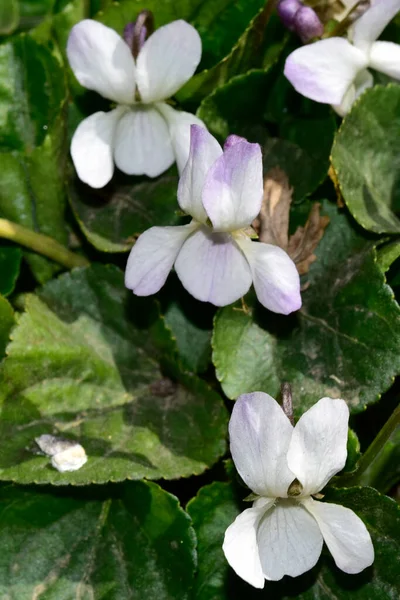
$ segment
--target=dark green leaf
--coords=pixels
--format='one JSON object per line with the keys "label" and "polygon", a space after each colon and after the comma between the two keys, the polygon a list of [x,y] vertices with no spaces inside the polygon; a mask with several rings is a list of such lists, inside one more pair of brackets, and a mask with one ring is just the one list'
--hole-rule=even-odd
{"label": "dark green leaf", "polygon": [[19,274],[22,255],[21,251],[18,247],[14,246],[1,245],[0,248],[0,293],[7,297],[14,289],[15,284]]}
{"label": "dark green leaf", "polygon": [[[35,482],[70,483],[81,484],[147,477],[152,479],[175,478],[201,472],[216,461],[225,451],[226,412],[221,398],[193,376],[181,374],[170,360],[164,361],[166,372],[160,369],[157,359],[161,345],[171,360],[175,351],[170,337],[149,299],[136,298],[123,287],[123,273],[114,267],[94,266],[67,274],[45,286],[38,297],[32,296],[27,299],[26,309],[13,333],[13,340],[8,347],[8,356],[0,373],[0,397],[2,408],[0,424],[3,440],[0,450],[0,478],[24,483]],[[35,437],[47,433],[79,440],[86,450],[88,461],[81,469],[72,473],[59,473],[49,466],[49,459],[33,454]]]}
{"label": "dark green leaf", "polygon": [[346,215],[326,203],[324,209],[331,221],[316,251],[317,259],[311,266],[308,279],[309,285],[302,293],[303,309],[288,317],[272,314],[253,302],[247,313],[234,306],[223,308],[216,316],[213,344],[214,350],[213,359],[218,377],[227,396],[233,399],[243,393],[260,390],[277,397],[281,381],[289,381],[293,387],[295,409],[298,415],[324,396],[345,398],[352,412],[360,411],[368,404],[375,401],[391,384],[394,378],[400,371],[400,359],[398,349],[400,341],[400,309],[376,261],[376,254],[370,243],[354,230]]}
{"label": "dark green leaf", "polygon": [[188,503],[187,510],[191,517],[198,541],[197,549],[198,555],[198,573],[195,581],[194,596],[195,600],[221,600],[229,598],[227,584],[227,577],[229,568],[222,550],[223,537],[226,529],[235,519],[239,512],[233,487],[230,483],[215,482],[210,485],[201,488],[197,496]]}
{"label": "dark green leaf", "polygon": [[175,340],[180,357],[184,365],[190,370],[196,372],[205,372],[211,361],[211,340],[213,321],[215,310],[213,306],[196,300],[185,290],[176,277],[171,276],[162,295],[163,312],[165,323],[170,330]]}
{"label": "dark green leaf", "polygon": [[398,542],[400,534],[400,509],[393,500],[381,495],[371,488],[354,488],[327,491],[324,501],[345,505],[355,512],[365,523],[371,535],[375,550],[375,561],[373,566],[358,575],[347,575],[336,568],[330,554],[325,550],[316,567],[302,576],[295,578],[288,577],[277,583],[266,582],[264,590],[256,590],[237,577],[224,558],[222,546],[225,531],[240,511],[249,507],[236,501],[234,490],[227,484],[215,483],[201,489],[198,496],[189,503],[188,507],[198,539],[198,557],[199,571],[195,589],[195,600],[232,600],[274,598],[283,600],[296,597],[302,600],[378,600],[397,599],[400,593],[400,585],[398,575]]}
{"label": "dark green leaf", "polygon": [[332,152],[332,163],[345,201],[354,218],[366,229],[378,233],[400,233],[400,221],[396,215],[400,208],[400,185],[398,175],[400,165],[400,87],[396,85],[388,85],[387,87],[377,86],[367,91],[353,107],[350,113],[344,120],[335,140]]}
{"label": "dark green leaf", "polygon": [[11,306],[7,300],[2,296],[0,294],[0,359],[2,359],[5,353],[5,349],[9,339],[9,335],[12,328],[14,324],[14,314]]}
{"label": "dark green leaf", "polygon": [[252,68],[266,67],[278,57],[285,43],[282,25],[276,15],[272,15],[273,7],[273,2],[270,0],[261,10],[257,16],[253,19],[246,30],[239,39],[228,55],[214,66],[195,75],[177,94],[177,99],[182,102],[195,102],[201,100],[215,89],[228,81],[234,76],[245,72]]}
{"label": "dark green leaf", "polygon": [[94,190],[75,179],[70,188],[70,202],[75,215],[83,232],[91,244],[103,252],[126,252],[130,250],[137,236],[144,231],[154,225],[160,226],[177,224],[181,221],[178,214],[177,193],[178,177],[166,174],[156,179],[124,177],[114,178],[112,183],[100,190]]}
{"label": "dark green leaf", "polygon": [[89,500],[40,492],[31,492],[18,488],[4,487],[0,494],[0,550],[2,557],[0,564],[0,596],[22,600],[26,598],[60,599],[85,598],[129,600],[136,598],[164,600],[189,600],[195,566],[195,537],[188,516],[180,507],[176,498],[151,482],[135,482],[122,487],[110,498],[103,501]]}
{"label": "dark green leaf", "polygon": [[[52,237],[64,244],[68,241],[64,218],[65,203],[64,170],[66,153],[64,100],[66,92],[63,72],[58,62],[48,50],[27,36],[21,35],[9,43],[0,46],[0,127],[1,131],[0,146],[2,168],[0,174],[0,216]],[[37,279],[43,283],[60,268],[50,261],[27,252],[27,259]]]}
{"label": "dark green leaf", "polygon": [[18,25],[19,17],[19,7],[18,0],[3,0],[0,4],[0,35],[10,34],[15,30]]}

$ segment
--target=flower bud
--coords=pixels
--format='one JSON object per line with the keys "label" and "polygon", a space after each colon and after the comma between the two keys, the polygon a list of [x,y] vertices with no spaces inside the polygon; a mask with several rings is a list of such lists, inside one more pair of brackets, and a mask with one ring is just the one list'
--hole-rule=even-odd
{"label": "flower bud", "polygon": [[309,7],[304,6],[296,12],[294,19],[294,27],[296,32],[304,43],[322,35],[324,31],[324,26],[313,9]]}
{"label": "flower bud", "polygon": [[292,31],[295,29],[294,21],[296,13],[303,7],[303,3],[298,0],[282,0],[278,3],[277,10],[278,14],[284,26],[288,29]]}
{"label": "flower bud", "polygon": [[154,31],[154,18],[152,12],[148,10],[144,10],[139,13],[136,21],[128,23],[125,27],[123,33],[123,38],[130,48],[135,59],[136,59],[145,41]]}

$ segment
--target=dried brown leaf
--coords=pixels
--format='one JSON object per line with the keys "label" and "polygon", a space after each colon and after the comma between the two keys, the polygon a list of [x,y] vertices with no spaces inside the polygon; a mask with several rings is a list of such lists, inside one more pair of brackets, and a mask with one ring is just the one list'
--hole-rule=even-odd
{"label": "dried brown leaf", "polygon": [[264,191],[263,200],[260,213],[253,223],[253,227],[258,234],[260,242],[277,245],[287,250],[288,242],[289,214],[293,190],[290,186],[287,176],[283,170],[276,166],[268,172],[264,180]]}
{"label": "dried brown leaf", "polygon": [[320,215],[321,204],[315,203],[312,207],[306,223],[303,228],[301,225],[290,238],[287,250],[289,255],[295,263],[298,271],[300,275],[306,274],[309,270],[310,265],[316,260],[314,251],[322,237],[329,222],[329,217]]}

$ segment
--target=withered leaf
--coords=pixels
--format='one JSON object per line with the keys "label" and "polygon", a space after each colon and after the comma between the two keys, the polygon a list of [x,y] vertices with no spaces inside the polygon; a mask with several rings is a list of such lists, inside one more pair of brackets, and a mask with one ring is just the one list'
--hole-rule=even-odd
{"label": "withered leaf", "polygon": [[329,217],[320,215],[321,203],[315,203],[312,207],[309,216],[305,225],[298,227],[294,234],[290,237],[287,250],[289,255],[295,263],[298,271],[300,275],[306,274],[310,266],[316,259],[314,252],[324,233],[325,229],[329,223]]}

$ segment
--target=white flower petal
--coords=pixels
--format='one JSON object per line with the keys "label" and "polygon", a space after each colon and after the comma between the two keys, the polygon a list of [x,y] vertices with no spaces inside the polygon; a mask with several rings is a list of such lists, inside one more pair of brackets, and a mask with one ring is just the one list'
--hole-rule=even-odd
{"label": "white flower petal", "polygon": [[318,523],[325,542],[333,557],[338,568],[349,574],[355,574],[360,572],[371,565],[374,560],[374,550],[370,535],[362,520],[350,509],[336,504],[320,502],[310,498],[302,502]]}
{"label": "white flower petal", "polygon": [[212,234],[208,227],[203,227],[190,236],[184,244],[176,260],[175,269],[183,285],[189,293],[199,300],[210,302],[217,306],[223,306],[233,303],[247,292],[251,284],[251,273],[247,262],[243,254],[229,234]]}
{"label": "white flower petal", "polygon": [[259,302],[268,309],[277,313],[288,314],[301,308],[300,279],[295,265],[286,252],[277,246],[252,241],[247,238],[237,238],[237,242],[242,249],[249,263],[252,273],[253,283]]}
{"label": "white flower petal", "polygon": [[262,569],[258,550],[257,539],[257,530],[259,522],[265,513],[274,504],[274,499],[263,499],[263,502],[256,508],[254,506],[242,512],[228,528],[225,533],[223,548],[227,561],[237,574],[239,576],[249,584],[257,588],[263,588],[265,581]]}
{"label": "white flower petal", "polygon": [[87,19],[80,22],[72,28],[67,45],[67,55],[71,67],[80,84],[88,89],[96,91],[104,97],[122,104],[130,104],[134,102],[135,92],[135,66],[133,57],[127,44],[114,30],[94,20]]}
{"label": "white flower petal", "polygon": [[262,496],[273,497],[286,497],[288,488],[295,477],[288,467],[287,460],[287,453],[293,431],[293,427],[279,404],[268,394],[261,392],[256,392],[249,394],[244,394],[239,397],[234,405],[229,425],[230,447],[233,460],[240,476],[252,491]]}
{"label": "white flower petal", "polygon": [[301,47],[290,54],[285,63],[284,74],[298,92],[303,95],[318,102],[340,105],[346,92],[360,71],[368,66],[367,56],[360,50],[351,45],[347,40],[337,37],[323,40]]}
{"label": "white flower petal", "polygon": [[170,106],[165,103],[160,103],[155,106],[165,119],[168,125],[173,148],[179,172],[181,174],[185,167],[189,157],[191,133],[191,126],[195,125],[205,129],[204,123],[193,114],[182,111],[175,110]]}
{"label": "white flower petal", "polygon": [[349,410],[345,401],[341,399],[323,398],[301,416],[294,429],[287,457],[289,467],[303,486],[303,495],[315,494],[322,489],[334,475],[344,467],[347,456],[347,445]]}
{"label": "white flower petal", "polygon": [[215,161],[209,170],[205,180],[202,197],[204,207],[216,231],[232,231],[249,226],[260,211],[263,194],[263,173],[261,149],[259,144],[250,143],[245,140],[240,140],[225,149],[223,155]]}
{"label": "white flower petal", "polygon": [[142,101],[146,103],[159,101],[169,98],[177,91],[192,77],[200,61],[201,55],[201,39],[196,30],[189,24],[182,20],[177,20],[157,29],[145,42],[137,58],[137,82]]}
{"label": "white flower petal", "polygon": [[400,79],[400,45],[390,42],[382,42],[373,42],[370,52],[370,66],[374,69],[392,77],[396,79]]}
{"label": "white flower petal", "polygon": [[116,131],[114,156],[116,165],[120,170],[129,175],[146,175],[150,177],[157,177],[171,166],[175,160],[167,123],[155,108],[142,106],[133,107],[125,113],[119,122]]}
{"label": "white flower petal", "polygon": [[202,203],[202,194],[205,178],[210,168],[217,158],[222,155],[222,150],[220,146],[213,136],[203,127],[195,125],[190,128],[190,149],[189,158],[179,181],[178,192],[178,201],[181,208],[201,223],[205,223],[208,218]]}
{"label": "white flower petal", "polygon": [[71,145],[71,154],[77,174],[82,181],[94,188],[100,188],[107,184],[111,179],[114,171],[113,148],[113,144],[118,121],[124,112],[124,108],[118,108],[107,113],[103,112],[99,112],[95,113],[81,122],[77,128],[72,138]]}
{"label": "white flower petal", "polygon": [[184,226],[152,227],[140,236],[131,250],[126,267],[125,278],[125,284],[127,288],[132,290],[137,296],[146,296],[158,292],[165,282],[180,249],[185,240],[194,229],[195,225],[190,224]]}
{"label": "white flower petal", "polygon": [[333,109],[341,116],[344,117],[350,110],[355,100],[368,88],[373,87],[373,77],[371,73],[366,69],[358,74],[354,81],[354,82],[346,93],[340,105],[332,105]]}
{"label": "white flower petal", "polygon": [[400,0],[375,0],[373,4],[354,24],[352,28],[352,40],[355,45],[364,51],[368,51],[371,45],[381,34],[387,25],[400,10]]}
{"label": "white flower petal", "polygon": [[323,540],[320,530],[315,520],[303,506],[290,499],[278,501],[276,506],[265,514],[261,520],[258,528],[257,539],[260,558],[264,576],[268,579],[275,581],[280,580],[285,575],[296,577],[311,569],[317,562],[322,551]]}

